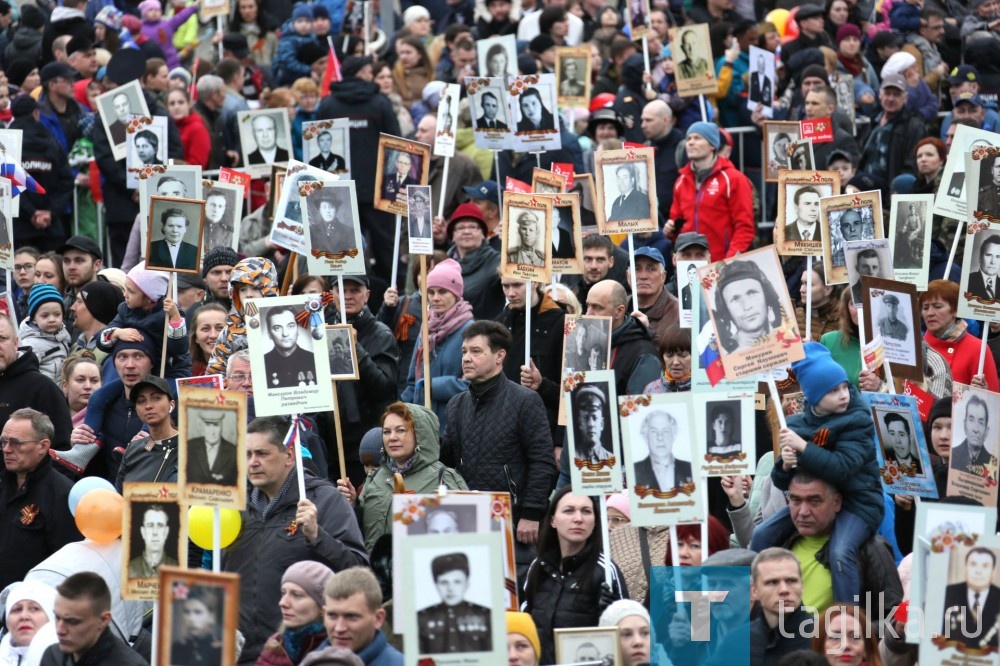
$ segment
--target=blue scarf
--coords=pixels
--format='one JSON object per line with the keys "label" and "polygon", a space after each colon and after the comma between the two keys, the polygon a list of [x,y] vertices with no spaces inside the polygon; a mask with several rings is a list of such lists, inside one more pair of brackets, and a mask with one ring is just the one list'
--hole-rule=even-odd
{"label": "blue scarf", "polygon": [[282,645],[287,655],[294,664],[298,664],[304,655],[313,650],[327,638],[327,633],[323,623],[317,620],[296,629],[286,628],[282,633]]}

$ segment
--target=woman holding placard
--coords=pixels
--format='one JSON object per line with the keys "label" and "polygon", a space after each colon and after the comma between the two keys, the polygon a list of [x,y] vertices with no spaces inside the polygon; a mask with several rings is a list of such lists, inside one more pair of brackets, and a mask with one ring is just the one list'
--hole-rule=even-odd
{"label": "woman holding placard", "polygon": [[1000,391],[997,369],[991,352],[987,346],[980,373],[981,340],[967,332],[967,322],[957,317],[959,285],[947,280],[933,280],[919,297],[922,318],[926,332],[923,338],[929,346],[943,356],[951,370],[953,382],[965,384],[995,392]]}
{"label": "woman holding placard", "polygon": [[[522,609],[532,615],[542,640],[542,664],[555,663],[553,629],[597,626],[601,613],[616,600],[628,598],[623,575],[617,565],[610,561],[600,548],[601,528],[597,507],[597,498],[573,494],[568,484],[557,490],[550,501],[548,510],[541,524],[536,557],[529,567],[524,591]],[[611,569],[611,584],[605,583],[605,569],[609,565]]]}
{"label": "woman holding placard", "polygon": [[298,666],[306,656],[328,639],[323,620],[324,589],[335,573],[323,564],[313,561],[300,561],[288,567],[281,579],[279,608],[283,618],[277,632],[267,640],[257,661],[257,666]]}

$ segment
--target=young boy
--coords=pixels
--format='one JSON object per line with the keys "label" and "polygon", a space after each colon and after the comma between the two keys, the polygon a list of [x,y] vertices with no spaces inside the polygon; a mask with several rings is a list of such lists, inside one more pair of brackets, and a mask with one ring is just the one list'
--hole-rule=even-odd
{"label": "young boy", "polygon": [[[861,593],[861,585],[857,556],[859,547],[876,532],[882,520],[884,507],[876,457],[874,425],[867,404],[857,389],[849,383],[846,372],[820,343],[806,342],[806,358],[791,365],[806,398],[805,411],[787,418],[787,428],[780,432],[781,457],[770,474],[776,488],[787,491],[792,477],[799,468],[834,485],[842,495],[843,504],[829,539],[829,567],[833,591],[832,603],[857,603],[854,597]],[[755,528],[749,548],[757,552],[772,546],[782,546],[796,533],[787,506]]]}
{"label": "young boy", "polygon": [[228,318],[226,328],[220,333],[216,347],[208,365],[207,374],[225,374],[229,357],[234,353],[248,347],[246,336],[246,324],[243,311],[244,304],[248,299],[264,297],[275,297],[279,295],[276,268],[270,260],[260,257],[252,257],[240,261],[233,269],[230,276],[229,288],[232,305]]}
{"label": "young boy", "polygon": [[64,325],[64,301],[58,290],[50,284],[38,283],[31,288],[27,299],[28,315],[20,325],[18,335],[21,344],[30,348],[38,359],[39,370],[55,382],[59,382],[61,370],[71,344],[71,338]]}
{"label": "young boy", "polygon": [[[156,352],[163,349],[164,320],[167,319],[167,329],[165,379],[174,379],[190,376],[192,368],[186,323],[175,302],[166,296],[169,281],[165,272],[146,270],[144,263],[140,262],[128,272],[125,282],[125,301],[119,306],[118,313],[109,325],[96,335],[98,349],[111,353],[116,341],[133,342],[147,341]],[[92,395],[88,403],[84,423],[97,434],[97,442],[89,444],[76,444],[68,451],[52,452],[53,459],[81,474],[101,446],[100,428],[107,408],[123,391],[123,384],[117,379],[106,383]],[[159,374],[159,358],[154,360],[153,374]]]}
{"label": "young boy", "polygon": [[303,2],[299,2],[294,6],[291,19],[283,25],[274,57],[272,61],[272,68],[278,85],[291,85],[297,79],[310,76],[310,67],[298,60],[296,56],[300,48],[307,43],[317,41],[312,32],[313,11],[309,5]]}

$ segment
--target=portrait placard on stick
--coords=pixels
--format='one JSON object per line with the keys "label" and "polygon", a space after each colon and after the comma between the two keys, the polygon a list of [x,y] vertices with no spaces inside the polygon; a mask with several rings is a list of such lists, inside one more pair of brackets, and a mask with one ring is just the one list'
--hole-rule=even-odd
{"label": "portrait placard on stick", "polygon": [[953,384],[952,407],[953,442],[949,464],[947,495],[960,495],[972,499],[986,507],[995,507],[997,503],[998,485],[998,443],[996,415],[1000,413],[1000,394],[978,389],[957,383]]}
{"label": "portrait placard on stick", "polygon": [[179,392],[178,423],[179,436],[178,455],[178,482],[183,500],[187,504],[244,510],[246,506],[246,455],[247,395],[242,391],[223,391],[207,388],[182,387]]}
{"label": "portrait placard on stick", "polygon": [[555,76],[558,83],[558,104],[560,108],[589,108],[592,58],[590,47],[557,47],[556,56]]}
{"label": "portrait placard on stick", "polygon": [[455,152],[455,145],[461,88],[459,84],[447,84],[443,92],[438,106],[434,145],[433,150],[434,154],[440,157],[453,157]]}
{"label": "portrait placard on stick", "polygon": [[876,239],[874,240],[848,240],[843,243],[845,261],[853,304],[858,308],[863,307],[861,278],[866,277],[889,279],[894,279],[888,239]]}
{"label": "portrait placard on stick", "polygon": [[567,186],[567,179],[564,175],[555,173],[551,171],[535,167],[532,172],[532,181],[531,186],[532,192],[539,194],[554,194],[566,192]]}
{"label": "portrait placard on stick", "polygon": [[310,274],[324,275],[365,274],[365,266],[355,185],[353,180],[332,181],[307,183],[300,185],[297,193],[302,201],[300,206],[308,244],[307,264]]}
{"label": "portrait placard on stick", "polygon": [[[663,394],[619,397],[619,414],[621,421],[626,472],[631,485],[628,491],[632,524],[636,526],[674,525],[703,519],[706,508],[703,504],[700,483],[705,482],[693,473],[694,442],[692,395],[688,393]],[[662,471],[671,460],[673,464],[673,478],[667,478]]]}
{"label": "portrait placard on stick", "polygon": [[889,363],[893,377],[922,382],[924,377],[923,340],[921,336],[917,290],[915,286],[899,281],[862,276],[861,283],[862,306],[864,314],[865,339],[870,341],[880,335],[885,358]]}
{"label": "portrait placard on stick", "polygon": [[932,210],[934,202],[934,194],[915,194],[903,195],[897,194],[892,196],[891,204],[889,234],[891,255],[893,260],[894,276],[900,281],[915,284],[919,291],[927,290],[932,234]]}
{"label": "portrait placard on stick", "polygon": [[536,74],[507,78],[507,97],[509,118],[516,122],[513,147],[514,151],[539,152],[550,150],[559,150],[562,146],[560,133],[556,119],[558,108],[555,74]]}
{"label": "portrait placard on stick", "polygon": [[[150,201],[153,196],[198,200],[203,199],[204,184],[201,167],[197,165],[170,165],[151,168],[138,175],[138,181],[140,219],[148,220],[150,211]],[[148,225],[140,224],[140,246],[145,254],[148,241]]]}
{"label": "portrait placard on stick", "polygon": [[205,202],[201,200],[182,199],[154,196],[150,200],[150,213],[147,232],[146,267],[150,269],[170,270],[182,273],[199,273],[202,253],[203,231],[205,212]]}
{"label": "portrait placard on stick", "polygon": [[694,394],[695,430],[694,471],[697,476],[709,477],[753,474],[756,466],[754,443],[754,391],[731,391]]}
{"label": "portrait placard on stick", "polygon": [[821,199],[821,228],[823,241],[824,267],[827,285],[848,283],[848,275],[845,257],[845,243],[849,241],[883,239],[881,196],[879,191],[866,192],[840,195]]}
{"label": "portrait placard on stick", "polygon": [[[569,316],[565,318],[564,327],[563,359],[560,377],[564,377],[575,372],[583,372],[605,370],[610,367],[611,318],[594,316]],[[565,393],[561,392],[558,410],[558,425],[566,425],[565,414]]]}
{"label": "portrait placard on stick", "polygon": [[515,125],[514,119],[508,116],[505,77],[465,77],[465,84],[470,103],[470,113],[473,120],[475,147],[494,151],[514,149],[514,137],[512,129]]}
{"label": "portrait placard on stick", "polygon": [[406,216],[406,187],[413,185],[427,185],[431,150],[429,145],[381,133],[379,140],[375,182],[375,196],[374,207],[384,212]]}
{"label": "portrait placard on stick", "polygon": [[984,148],[973,151],[967,158],[967,172],[971,185],[979,184],[970,191],[969,203],[972,213],[964,229],[965,239],[957,314],[961,317],[1000,323],[1000,243],[1000,198],[996,195],[1000,188],[994,181],[1000,182],[1000,149]]}
{"label": "portrait placard on stick", "polygon": [[617,404],[614,370],[571,373],[564,378],[562,386],[567,409],[566,445],[571,447],[570,476],[574,493],[582,495],[599,495],[622,490],[622,469],[618,429]]}
{"label": "portrait placard on stick", "polygon": [[148,117],[150,113],[138,79],[117,87],[98,96],[95,101],[98,108],[98,113],[112,149],[112,153],[115,160],[120,160],[126,158],[126,140],[129,126],[133,117]]}
{"label": "portrait placard on stick", "polygon": [[[256,413],[260,416],[298,414],[316,411],[330,411],[334,409],[330,380],[329,358],[322,315],[322,300],[319,294],[304,295],[250,300],[245,307]],[[318,324],[313,316],[319,312]]]}
{"label": "portrait placard on stick", "polygon": [[879,468],[884,491],[889,494],[902,494],[937,499],[938,493],[926,440],[915,398],[905,395],[864,392],[863,395],[871,409],[879,445],[876,450]]}
{"label": "portrait placard on stick", "polygon": [[126,132],[126,184],[128,188],[135,190],[138,186],[138,174],[143,173],[152,173],[151,168],[157,166],[164,166],[167,162],[167,118],[162,116],[133,118],[133,127],[136,123],[140,126],[133,132]]}
{"label": "portrait placard on stick", "polygon": [[551,195],[554,203],[551,228],[552,246],[552,272],[556,274],[583,274],[583,256],[582,245],[580,196],[575,193]]}
{"label": "portrait placard on stick", "polygon": [[[719,390],[742,391],[755,391],[758,384],[756,375],[737,379],[727,378],[720,355],[716,333],[706,305],[697,272],[701,267],[706,266],[708,262],[700,261],[697,266],[693,278],[691,296],[692,300],[691,353],[690,363],[691,379],[691,390],[695,393]],[[671,376],[676,380],[683,378],[682,363]]]}
{"label": "portrait placard on stick", "polygon": [[[966,155],[978,148],[1000,147],[1000,140],[994,132],[958,124],[955,131],[936,195],[933,213],[957,220],[968,220],[970,215],[969,200],[974,196],[978,196],[979,179],[969,181],[971,190],[967,190],[966,175]],[[985,173],[992,175],[988,168]]]}
{"label": "portrait placard on stick", "polygon": [[343,325],[326,325],[326,331],[331,380],[340,381],[355,380],[359,379],[358,361],[356,349],[355,330],[353,326],[349,324]]}
{"label": "portrait placard on stick", "polygon": [[776,76],[775,69],[775,54],[751,44],[749,51],[750,73],[750,88],[748,94],[747,108],[751,111],[760,108],[762,115],[766,118],[773,118],[773,106]]}
{"label": "portrait placard on stick", "polygon": [[433,255],[433,225],[431,207],[431,189],[429,185],[416,186],[411,185],[407,189],[408,231],[409,254],[416,254]]}
{"label": "portrait placard on stick", "polygon": [[801,140],[801,129],[798,122],[786,121],[764,121],[764,144],[765,178],[766,182],[778,182],[778,175],[780,170],[789,169],[788,147],[791,142]]}
{"label": "portrait placard on stick", "polygon": [[631,232],[640,233],[657,231],[654,151],[652,147],[601,151],[595,154],[596,187],[600,202],[597,208],[597,222],[600,233],[606,235]]}
{"label": "portrait placard on stick", "polygon": [[159,601],[159,627],[155,642],[159,664],[201,663],[206,664],[236,664],[236,644],[240,599],[240,580],[236,573],[212,573],[184,568],[164,567],[161,573]]}
{"label": "portrait placard on stick", "polygon": [[625,18],[630,30],[630,35],[633,42],[641,40],[649,34],[649,29],[648,25],[650,10],[650,4],[649,0],[628,0],[625,4]]}
{"label": "portrait placard on stick", "polygon": [[351,179],[351,162],[348,118],[339,118],[304,122],[302,131],[303,159],[309,166],[341,176],[345,179]]}
{"label": "portrait placard on stick", "polygon": [[788,159],[790,170],[803,170],[807,171],[816,169],[818,165],[815,165],[813,149],[813,142],[809,139],[800,139],[802,140],[790,142],[788,148]]}
{"label": "portrait placard on stick", "polygon": [[698,269],[702,290],[717,337],[718,347],[726,377],[730,379],[750,376],[775,368],[788,366],[794,361],[804,358],[803,344],[777,253],[772,245]]}
{"label": "portrait placard on stick", "polygon": [[500,78],[518,75],[516,35],[508,34],[480,40],[476,42],[476,51],[478,55],[478,71],[485,76],[492,78]]}
{"label": "portrait placard on stick", "polygon": [[780,255],[821,257],[823,249],[822,236],[820,225],[820,199],[830,197],[840,192],[840,173],[833,171],[803,171],[781,170],[778,174],[778,217],[775,228],[775,244]]}
{"label": "portrait placard on stick", "polygon": [[[608,627],[586,627],[558,628],[553,631],[557,663],[589,663],[616,664],[624,663],[621,657],[621,645],[618,626]],[[646,0],[629,0],[630,5],[633,1],[641,3]]]}
{"label": "portrait placard on stick", "polygon": [[239,130],[242,158],[245,171],[255,177],[265,177],[270,173],[272,164],[287,163],[292,156],[290,121],[286,109],[282,108],[237,111],[237,123]]}
{"label": "portrait placard on stick", "polygon": [[693,24],[670,30],[670,40],[678,93],[683,97],[718,94],[718,82],[716,78],[708,24]]}
{"label": "portrait placard on stick", "polygon": [[187,510],[180,506],[177,483],[126,483],[123,488],[124,506],[122,533],[122,559],[121,576],[123,598],[131,600],[154,600],[158,598],[160,581],[159,577],[160,567],[177,566],[179,562],[187,563]]}
{"label": "portrait placard on stick", "polygon": [[244,188],[239,184],[204,181],[206,207],[205,205],[206,218],[202,248],[206,254],[216,247],[225,246],[238,251],[242,216]]}
{"label": "portrait placard on stick", "polygon": [[308,192],[311,183],[322,183],[335,181],[336,177],[324,171],[292,159],[281,179],[281,183],[273,214],[273,222],[269,239],[274,244],[301,255],[309,255],[309,241],[305,227],[307,221],[302,205],[302,192]]}
{"label": "portrait placard on stick", "polygon": [[501,261],[501,274],[506,277],[545,282],[550,280],[552,260],[551,229],[554,202],[551,197],[509,193],[503,197],[503,219],[505,223],[503,230]]}

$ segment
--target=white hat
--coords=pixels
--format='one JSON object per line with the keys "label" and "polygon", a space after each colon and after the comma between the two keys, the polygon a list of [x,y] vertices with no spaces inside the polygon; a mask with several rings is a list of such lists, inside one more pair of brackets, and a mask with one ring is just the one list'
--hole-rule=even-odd
{"label": "white hat", "polygon": [[627,617],[634,616],[638,616],[644,619],[648,623],[650,623],[650,617],[649,613],[641,603],[628,599],[625,599],[616,601],[607,607],[601,615],[599,619],[598,626],[603,627],[618,626],[619,623]]}
{"label": "white hat", "polygon": [[408,26],[420,19],[430,19],[430,12],[424,7],[415,5],[410,7],[403,12],[403,19],[404,27]]}
{"label": "white hat", "polygon": [[916,64],[916,58],[911,53],[904,51],[898,51],[889,57],[883,66],[880,78],[884,78],[888,75],[893,74],[901,74],[903,71]]}
{"label": "white hat", "polygon": [[50,622],[54,620],[54,603],[57,591],[49,585],[36,581],[26,581],[14,584],[10,588],[5,603],[5,624],[9,624],[11,610],[19,601],[30,600],[36,602],[42,609]]}

